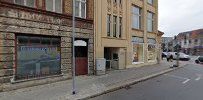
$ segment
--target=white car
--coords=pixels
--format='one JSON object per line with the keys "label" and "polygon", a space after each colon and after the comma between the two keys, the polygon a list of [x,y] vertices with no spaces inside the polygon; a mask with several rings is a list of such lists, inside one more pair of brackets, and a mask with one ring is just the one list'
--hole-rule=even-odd
{"label": "white car", "polygon": [[[179,54],[179,58],[180,60],[184,60],[189,61],[190,60],[190,56],[185,54],[185,53],[180,52]],[[171,55],[173,59],[177,59],[177,52],[168,52],[168,53],[167,57],[171,57]]]}

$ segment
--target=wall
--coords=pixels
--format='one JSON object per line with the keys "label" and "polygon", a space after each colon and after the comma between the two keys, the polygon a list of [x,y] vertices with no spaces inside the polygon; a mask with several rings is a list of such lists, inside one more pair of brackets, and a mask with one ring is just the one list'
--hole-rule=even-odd
{"label": "wall", "polygon": [[[71,50],[72,46],[71,34],[72,30],[72,25],[71,16],[64,14],[60,14],[43,10],[43,5],[40,3],[43,3],[43,0],[38,0],[39,5],[42,5],[41,9],[31,8],[26,7],[7,3],[0,1],[0,83],[7,83],[11,82],[12,79],[15,72],[15,67],[17,66],[16,61],[16,46],[15,42],[16,40],[15,36],[19,34],[26,35],[34,35],[43,36],[60,37],[61,39],[61,67],[62,77],[60,76],[57,78],[48,78],[43,81],[38,80],[34,80],[26,83],[19,83],[14,85],[8,84],[9,85],[4,85],[3,90],[2,90],[0,85],[0,91],[11,90],[14,88],[20,88],[28,86],[32,86],[38,84],[42,84],[48,82],[52,82],[57,81],[69,78],[71,78],[71,60],[72,54]],[[76,18],[76,38],[81,38],[88,39],[88,53],[89,67],[90,73],[88,74],[93,74],[94,70],[93,69],[94,54],[93,53],[94,48],[93,41],[94,37],[93,28],[93,20]],[[94,16],[90,16],[87,18],[91,18]],[[87,2],[91,4],[93,3],[91,2]],[[89,12],[92,13],[94,12]]]}

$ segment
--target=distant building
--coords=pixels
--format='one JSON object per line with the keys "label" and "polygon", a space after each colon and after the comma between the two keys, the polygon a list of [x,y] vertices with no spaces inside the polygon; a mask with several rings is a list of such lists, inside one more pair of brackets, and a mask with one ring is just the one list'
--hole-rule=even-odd
{"label": "distant building", "polygon": [[162,49],[164,52],[168,52],[173,51],[173,37],[162,37]]}
{"label": "distant building", "polygon": [[181,46],[181,52],[183,52],[187,54],[194,55],[203,55],[203,29],[199,29],[197,30],[196,30],[185,32],[180,33],[177,37],[178,42]]}

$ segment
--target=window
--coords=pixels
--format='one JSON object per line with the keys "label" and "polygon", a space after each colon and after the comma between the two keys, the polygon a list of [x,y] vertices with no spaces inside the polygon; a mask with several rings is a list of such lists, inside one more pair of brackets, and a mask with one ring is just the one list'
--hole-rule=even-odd
{"label": "window", "polygon": [[14,3],[19,5],[31,7],[35,7],[35,0],[14,0]]}
{"label": "window", "polygon": [[116,37],[117,31],[117,16],[113,16],[113,37]]}
{"label": "window", "polygon": [[107,36],[110,36],[111,32],[111,15],[108,14],[107,17]]}
{"label": "window", "polygon": [[148,3],[152,5],[153,5],[154,0],[148,0]]}
{"label": "window", "polygon": [[75,16],[82,18],[86,18],[86,0],[76,0],[75,3]]}
{"label": "window", "polygon": [[16,78],[19,79],[23,79],[39,77],[44,76],[52,75],[56,75],[61,73],[60,66],[61,66],[60,62],[60,38],[43,37],[21,36],[17,36],[17,57],[16,62],[17,60]]}
{"label": "window", "polygon": [[117,3],[117,0],[113,0],[113,3]]}
{"label": "window", "polygon": [[62,0],[46,0],[46,10],[49,11],[60,13],[62,13]]}
{"label": "window", "polygon": [[132,28],[139,29],[141,28],[141,12],[139,7],[133,6],[132,11]]}
{"label": "window", "polygon": [[141,37],[132,37],[133,51],[133,56],[132,54],[133,59],[132,57],[133,61],[132,59],[133,64],[136,64],[142,62],[140,63],[144,62],[144,39]]}
{"label": "window", "polygon": [[149,12],[148,11],[147,22],[147,28],[148,32],[153,32],[153,22],[154,24],[153,20],[154,22],[153,17],[154,16],[153,13]]}
{"label": "window", "polygon": [[119,0],[119,3],[122,4],[122,0]]}
{"label": "window", "polygon": [[119,20],[119,38],[121,38],[122,34],[122,17],[120,17]]}

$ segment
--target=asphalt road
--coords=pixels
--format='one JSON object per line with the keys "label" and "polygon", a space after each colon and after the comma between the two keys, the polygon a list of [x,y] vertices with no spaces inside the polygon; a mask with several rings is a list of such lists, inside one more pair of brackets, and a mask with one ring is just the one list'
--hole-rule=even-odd
{"label": "asphalt road", "polygon": [[203,65],[192,64],[190,63],[182,68],[166,74],[160,76],[134,85],[117,91],[113,92],[94,98],[90,99],[93,100],[203,100]]}

